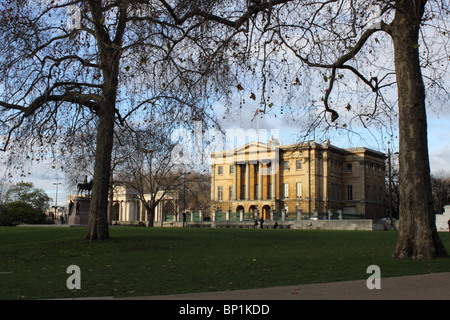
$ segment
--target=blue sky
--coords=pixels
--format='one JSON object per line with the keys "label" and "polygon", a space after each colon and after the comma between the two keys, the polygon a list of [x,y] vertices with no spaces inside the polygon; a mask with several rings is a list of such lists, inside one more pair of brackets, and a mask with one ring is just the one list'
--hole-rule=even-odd
{"label": "blue sky", "polygon": [[[450,117],[445,114],[438,115],[434,113],[428,114],[428,139],[429,145],[430,165],[432,173],[442,169],[450,172]],[[56,187],[55,183],[62,182],[58,189],[58,205],[65,205],[67,194],[74,190],[68,190],[64,183],[64,175],[49,164],[33,164],[28,170],[32,174],[22,180],[29,182],[33,182],[35,186],[44,189],[51,198],[55,200],[56,192]],[[287,122],[278,116],[277,118],[267,118],[260,120],[260,127],[263,128],[279,130],[279,136],[282,143],[287,144],[295,142],[295,134],[299,127],[294,124]],[[233,119],[229,119],[223,123],[226,126],[236,128],[241,126],[245,129],[252,127],[256,129],[256,121],[251,122],[249,115],[242,114]],[[346,136],[335,136],[330,138],[332,144],[340,147],[359,146],[358,139],[354,139],[350,142]],[[385,152],[387,151],[377,148],[378,143],[374,139],[371,134],[365,133],[363,137],[367,147]],[[16,178],[11,182],[19,182],[23,178]]]}
{"label": "blue sky", "polygon": [[[428,117],[428,135],[430,164],[432,173],[441,170],[446,170],[450,171],[450,110],[449,101],[444,101],[440,111],[429,112]],[[54,200],[56,195],[56,187],[54,184],[58,181],[64,184],[59,186],[58,195],[58,204],[63,204],[66,200],[67,193],[75,190],[68,190],[64,183],[64,178],[63,173],[53,168],[51,164],[33,163],[30,167],[25,169],[25,172],[31,172],[30,176],[23,178],[18,177],[11,181],[14,183],[22,180],[33,182],[35,186],[44,189]],[[366,131],[362,131],[358,130],[361,134],[362,139],[356,136],[349,139],[347,135],[343,134],[340,135],[336,133],[329,137],[332,144],[343,148],[353,146],[364,146],[384,152],[386,152],[386,143],[377,138],[377,133],[371,134]],[[267,116],[260,120],[260,128],[279,130],[280,139],[283,144],[287,144],[295,142],[295,134],[301,132],[302,128],[298,124],[287,121],[279,115],[277,118]],[[250,121],[253,117],[256,107],[254,106],[249,106],[245,110],[228,117],[223,121],[224,128],[256,128],[256,121]],[[310,91],[313,86],[304,85],[305,91]],[[448,77],[443,85],[448,87]],[[0,177],[4,171],[0,166]],[[385,67],[381,59],[378,63]],[[386,54],[391,56],[390,51]],[[449,58],[444,54],[445,59]],[[220,113],[217,117],[221,118]]]}

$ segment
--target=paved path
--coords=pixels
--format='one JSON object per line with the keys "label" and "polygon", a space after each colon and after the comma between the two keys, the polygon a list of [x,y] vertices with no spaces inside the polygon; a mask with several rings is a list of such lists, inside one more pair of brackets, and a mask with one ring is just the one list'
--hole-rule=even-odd
{"label": "paved path", "polygon": [[388,278],[381,278],[381,288],[369,290],[367,286],[367,280],[362,280],[317,284],[313,284],[257,289],[212,292],[185,294],[154,296],[126,298],[122,298],[122,300],[286,300],[381,300],[450,300],[450,272],[421,275],[396,277]]}

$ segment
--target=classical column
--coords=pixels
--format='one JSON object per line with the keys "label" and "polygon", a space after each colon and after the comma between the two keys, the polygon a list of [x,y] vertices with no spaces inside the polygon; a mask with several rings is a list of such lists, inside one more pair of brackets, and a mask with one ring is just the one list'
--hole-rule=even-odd
{"label": "classical column", "polygon": [[238,198],[237,194],[238,192],[238,188],[237,181],[238,173],[237,162],[234,162],[233,164],[234,168],[233,179],[233,198],[232,200],[236,201]]}
{"label": "classical column", "polygon": [[258,165],[258,196],[258,200],[262,200],[263,198],[263,177],[262,173],[263,169],[262,164],[259,160]]}
{"label": "classical column", "polygon": [[248,178],[249,184],[249,200],[254,200],[255,198],[255,185],[256,181],[255,170],[255,165],[251,163],[250,162],[248,166],[249,170],[249,180]]}
{"label": "classical column", "polygon": [[248,160],[245,164],[245,200],[249,200],[250,190],[250,166]]}
{"label": "classical column", "polygon": [[242,168],[240,164],[236,163],[236,166],[235,171],[237,172],[236,175],[236,186],[235,190],[236,196],[236,200],[241,200],[241,195],[242,195],[241,191],[242,181]]}
{"label": "classical column", "polygon": [[270,182],[268,173],[268,169],[266,164],[262,163],[261,166],[264,171],[264,175],[262,177],[262,182],[263,180],[262,186],[263,184],[262,193],[262,199],[269,199],[269,188]]}
{"label": "classical column", "polygon": [[271,197],[273,201],[276,197],[276,172],[272,165],[271,170]]}
{"label": "classical column", "polygon": [[163,211],[164,201],[160,201],[158,204],[157,208],[157,212],[155,212],[155,221],[162,220],[162,215]]}
{"label": "classical column", "polygon": [[215,201],[216,197],[215,196],[215,177],[216,173],[215,169],[216,167],[214,163],[212,166],[212,170],[211,180],[212,178],[211,185],[211,200],[214,201]]}
{"label": "classical column", "polygon": [[124,208],[123,221],[127,221],[128,219],[128,210],[129,212],[128,204],[128,200],[125,200],[124,204]]}

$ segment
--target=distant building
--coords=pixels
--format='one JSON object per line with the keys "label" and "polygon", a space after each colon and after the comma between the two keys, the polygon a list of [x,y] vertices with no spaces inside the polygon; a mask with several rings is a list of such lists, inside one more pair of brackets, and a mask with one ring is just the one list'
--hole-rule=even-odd
{"label": "distant building", "polygon": [[[136,190],[130,187],[122,186],[116,186],[114,189],[112,210],[110,220],[112,224],[137,225],[141,222],[145,225],[149,221],[147,211],[138,197]],[[175,192],[168,192],[163,197],[163,191],[159,191],[156,198],[162,198],[156,208],[154,221],[175,221],[179,219],[178,215],[178,194]],[[90,196],[68,195],[68,208],[70,208],[68,216],[68,224],[78,224],[87,225],[88,219],[90,200]],[[149,199],[151,194],[146,194],[144,199]],[[77,207],[77,203],[82,205]]]}
{"label": "distant building", "polygon": [[[117,221],[118,224],[137,224],[141,222],[145,223],[149,221],[148,215],[146,209],[138,198],[137,193],[133,188],[122,186],[118,186],[114,188],[113,205],[111,215],[111,220],[114,225]],[[156,207],[154,221],[174,221],[177,217],[178,209],[177,205],[178,201],[178,197],[177,193],[171,192],[172,193],[167,193],[163,196],[163,191],[159,191],[157,197],[162,199]],[[150,194],[144,196],[145,200],[150,198]]]}
{"label": "distant building", "polygon": [[386,217],[385,202],[385,154],[364,147],[343,149],[331,145],[328,140],[326,143],[309,142],[282,146],[277,140],[271,139],[270,143],[251,142],[237,149],[212,153],[211,197],[213,210],[218,213],[223,212],[246,212],[245,217],[253,218],[255,209],[259,211],[259,217],[266,219],[279,216],[282,211],[287,217],[294,216],[301,211],[302,218],[327,217],[331,213],[333,218],[338,218],[340,213],[344,218],[356,218],[377,219]]}
{"label": "distant building", "polygon": [[446,205],[445,207],[444,205],[444,213],[435,215],[436,225],[437,231],[450,231],[450,224],[449,226],[450,218],[450,205]]}

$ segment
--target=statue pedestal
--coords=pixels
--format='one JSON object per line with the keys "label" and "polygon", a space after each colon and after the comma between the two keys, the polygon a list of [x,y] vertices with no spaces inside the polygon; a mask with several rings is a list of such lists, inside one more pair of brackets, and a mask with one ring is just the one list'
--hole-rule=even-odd
{"label": "statue pedestal", "polygon": [[68,221],[68,225],[87,225],[88,223],[89,211],[91,198],[89,197],[77,197],[72,200],[73,202],[72,212],[69,212]]}

